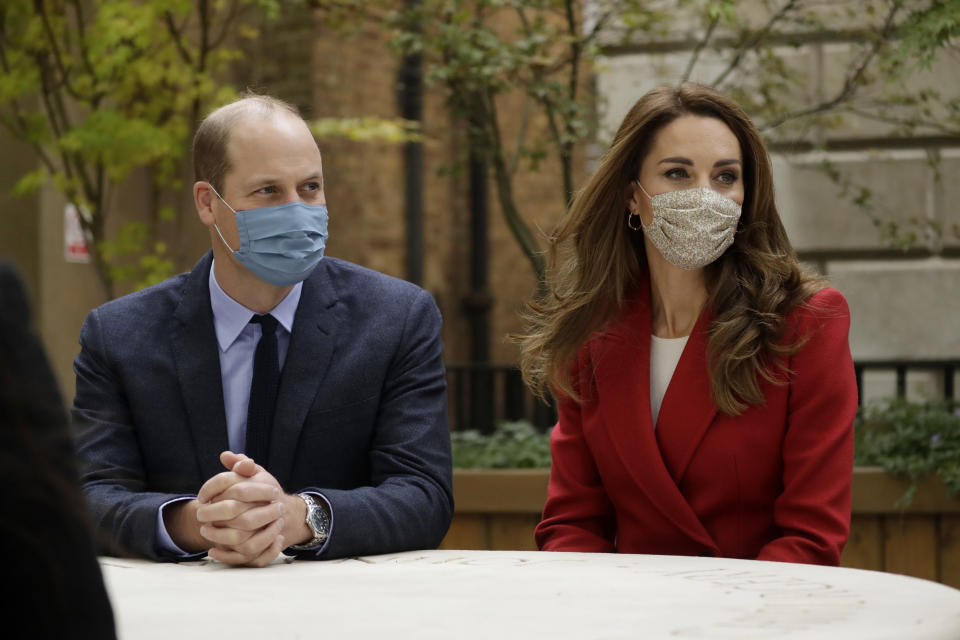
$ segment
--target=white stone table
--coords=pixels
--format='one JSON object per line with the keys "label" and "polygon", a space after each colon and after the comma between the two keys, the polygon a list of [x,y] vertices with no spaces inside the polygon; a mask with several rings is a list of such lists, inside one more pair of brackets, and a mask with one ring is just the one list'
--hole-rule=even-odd
{"label": "white stone table", "polygon": [[101,563],[122,640],[208,638],[255,639],[312,638],[573,638],[577,640],[617,638],[802,639],[960,639],[960,591],[936,583],[878,572],[777,563],[692,557],[524,552],[424,551],[325,562],[279,561],[263,569],[232,568],[210,560],[176,565],[101,557]]}

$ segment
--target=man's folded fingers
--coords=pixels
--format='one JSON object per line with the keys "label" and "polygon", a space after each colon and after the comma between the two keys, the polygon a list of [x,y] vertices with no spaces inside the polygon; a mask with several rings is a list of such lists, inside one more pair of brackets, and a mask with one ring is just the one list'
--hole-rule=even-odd
{"label": "man's folded fingers", "polygon": [[251,566],[261,567],[270,564],[282,551],[285,546],[285,540],[283,535],[278,535],[274,541],[260,556],[248,564]]}
{"label": "man's folded fingers", "polygon": [[208,555],[214,559],[226,564],[235,565],[245,565],[249,563],[251,559],[238,552],[227,549],[219,548],[213,548],[209,550]]}
{"label": "man's folded fingers", "polygon": [[201,523],[210,523],[214,522],[221,523],[232,520],[241,515],[252,507],[249,503],[241,502],[234,500],[221,500],[216,502],[207,504],[202,504],[198,507],[196,518]]}
{"label": "man's folded fingers", "polygon": [[223,522],[222,526],[234,528],[246,531],[256,531],[276,521],[284,515],[284,505],[279,502],[275,502],[253,507],[245,511],[234,518]]}
{"label": "man's folded fingers", "polygon": [[230,471],[225,471],[214,476],[205,482],[201,487],[196,499],[202,504],[210,502],[220,494],[232,486],[245,480],[248,478]]}
{"label": "man's folded fingers", "polygon": [[215,502],[223,500],[233,500],[250,503],[268,503],[276,500],[281,497],[282,492],[276,487],[272,485],[259,482],[249,481],[233,485],[219,494],[213,501]]}
{"label": "man's folded fingers", "polygon": [[216,559],[229,564],[241,564],[255,566],[262,566],[271,562],[282,549],[283,542],[281,534],[284,520],[280,519],[252,535],[241,543],[234,545],[225,545],[211,550],[209,554]]}
{"label": "man's folded fingers", "polygon": [[209,524],[201,526],[201,534],[206,540],[227,550],[231,550],[239,545],[244,543],[254,535],[254,532],[240,530],[227,527],[219,527]]}

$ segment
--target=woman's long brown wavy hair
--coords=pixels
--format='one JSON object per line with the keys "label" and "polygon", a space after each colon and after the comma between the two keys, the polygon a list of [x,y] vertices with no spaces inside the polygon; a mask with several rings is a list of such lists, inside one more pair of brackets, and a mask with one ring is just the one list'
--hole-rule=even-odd
{"label": "woman's long brown wavy hair", "polygon": [[641,165],[658,131],[682,115],[694,115],[719,119],[736,135],[742,152],[745,195],[734,243],[718,260],[706,267],[707,302],[714,314],[709,330],[709,361],[713,400],[720,411],[734,416],[749,406],[764,403],[761,379],[780,384],[785,366],[783,357],[798,350],[800,343],[784,345],[785,315],[825,285],[822,279],[801,269],[775,206],[770,158],[760,135],[740,106],[709,87],[688,83],[676,88],[658,88],[644,95],[627,114],[598,169],[576,197],[549,242],[548,296],[529,305],[527,331],[520,338],[523,379],[539,397],[562,394],[579,401],[570,372],[579,350],[590,337],[617,316],[627,298],[648,275],[642,234],[628,230],[626,211],[630,183],[639,176]]}

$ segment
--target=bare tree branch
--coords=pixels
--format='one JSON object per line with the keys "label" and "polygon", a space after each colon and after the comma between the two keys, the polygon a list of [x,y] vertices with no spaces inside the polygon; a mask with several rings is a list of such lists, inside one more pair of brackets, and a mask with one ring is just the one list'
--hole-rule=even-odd
{"label": "bare tree branch", "polygon": [[712,86],[719,87],[724,80],[739,66],[743,58],[747,52],[753,49],[771,33],[775,25],[780,21],[799,4],[799,0],[789,0],[773,15],[772,15],[765,25],[744,41],[736,51],[733,57],[726,68],[713,80]]}
{"label": "bare tree branch", "polygon": [[511,177],[515,175],[518,169],[524,146],[529,122],[531,98],[529,94],[525,93],[522,111],[520,128],[517,137],[515,151],[512,158],[508,164],[508,171]]}
{"label": "bare tree branch", "polygon": [[[602,29],[609,20],[615,13],[611,10],[604,14],[598,19],[590,33],[583,36],[579,36],[575,33],[572,39],[575,39],[581,51],[596,39]],[[544,75],[550,75],[561,70],[572,62],[569,56],[563,55],[550,65],[545,67],[544,71]]]}
{"label": "bare tree branch", "polygon": [[55,65],[60,74],[59,84],[63,86],[73,98],[82,99],[74,89],[70,82],[70,76],[64,64],[62,55],[59,48],[57,38],[53,31],[43,0],[34,0],[34,6],[36,11],[40,15],[46,37],[50,47]]}
{"label": "bare tree branch", "polygon": [[960,129],[946,126],[943,123],[932,120],[924,119],[913,119],[901,118],[871,111],[853,106],[844,106],[843,111],[865,118],[879,122],[894,125],[915,128],[925,128],[934,130],[945,135],[956,136],[960,135]]}
{"label": "bare tree branch", "polygon": [[[12,116],[12,120],[5,117],[0,120],[3,125],[15,138],[29,141],[30,145],[34,149],[44,166],[52,173],[56,171],[55,163],[43,147],[29,135],[29,127],[27,123],[24,110],[18,100],[14,99],[8,103]],[[12,72],[7,52],[7,36],[2,27],[4,23],[0,13],[0,67],[6,75]]]}
{"label": "bare tree branch", "polygon": [[613,16],[615,12],[613,10],[609,10],[598,18],[592,29],[590,30],[589,34],[585,34],[583,40],[584,44],[594,41],[606,25],[606,24]]}
{"label": "bare tree branch", "polygon": [[715,16],[710,22],[703,38],[697,44],[689,60],[686,68],[680,79],[679,84],[685,83],[689,80],[701,53],[709,42],[720,20],[720,16]]}
{"label": "bare tree branch", "polygon": [[49,64],[46,59],[42,54],[34,54],[34,59],[40,71],[41,90],[40,94],[41,100],[44,106],[54,139],[59,139],[69,127],[69,123],[64,112],[60,109],[55,108],[55,104],[52,99],[56,90],[55,85],[51,83],[50,77]]}
{"label": "bare tree branch", "polygon": [[[88,50],[83,44],[83,39],[81,33],[80,43],[78,46],[83,64],[91,78],[97,77],[90,59]],[[86,23],[81,0],[73,0],[71,4],[73,5],[76,20],[78,29],[82,29]]]}
{"label": "bare tree branch", "polygon": [[896,29],[895,20],[902,6],[900,2],[893,2],[882,26],[867,51],[849,72],[843,86],[834,97],[818,104],[785,114],[766,123],[759,127],[761,131],[773,129],[780,126],[788,121],[827,111],[851,99],[856,93],[859,88],[867,69]]}
{"label": "bare tree branch", "polygon": [[[98,211],[101,204],[101,195],[95,188],[86,172],[82,161],[77,154],[68,151],[58,144],[60,139],[72,127],[63,98],[62,91],[68,89],[65,85],[54,80],[52,68],[45,55],[39,53],[34,56],[40,72],[41,87],[40,96],[55,139],[63,171],[69,181],[64,194],[72,201],[76,200],[77,193],[70,183],[74,180],[79,180],[84,197]],[[52,31],[46,31],[49,37],[53,37]],[[94,235],[95,239],[99,240],[99,235]]]}
{"label": "bare tree branch", "polygon": [[[570,54],[561,58],[565,62],[547,66],[532,66],[533,82],[527,85],[527,95],[531,95],[543,107],[550,133],[561,162],[564,187],[564,206],[568,206],[573,190],[572,165],[572,152],[574,132],[569,118],[562,113],[558,114],[559,108],[548,92],[530,91],[530,87],[545,86],[550,75],[566,66],[569,70],[567,89],[567,100],[575,101],[579,88],[579,67],[585,41],[579,37],[576,13],[572,0],[564,0],[564,16],[570,48]],[[529,21],[521,6],[516,8],[527,37],[532,31]]]}
{"label": "bare tree branch", "polygon": [[[223,44],[230,33],[230,28],[235,20],[241,12],[240,5],[236,2],[231,2],[229,11],[223,21],[221,25],[220,33],[213,37],[210,43],[210,48],[215,50]],[[209,28],[212,30],[212,24]]]}
{"label": "bare tree branch", "polygon": [[42,145],[41,145],[28,137],[26,123],[20,112],[20,105],[16,103],[9,104],[13,111],[13,120],[6,117],[0,117],[0,123],[15,139],[26,140],[37,155],[48,172],[53,173],[57,171],[55,164]]}
{"label": "bare tree branch", "polygon": [[192,56],[184,44],[181,29],[176,25],[173,14],[167,10],[164,14],[164,19],[173,42],[182,60],[188,65],[193,67],[194,63]]}
{"label": "bare tree branch", "polygon": [[545,280],[545,262],[535,237],[517,209],[510,178],[504,158],[497,111],[494,97],[487,92],[483,92],[480,100],[490,136],[493,142],[493,151],[490,155],[493,163],[495,184],[497,188],[498,198],[505,220],[529,261],[537,276],[538,286],[542,286]]}
{"label": "bare tree branch", "polygon": [[579,68],[582,52],[582,44],[579,40],[579,36],[577,26],[577,19],[573,0],[565,0],[565,14],[567,26],[567,34],[570,40],[570,64],[571,66],[568,85],[568,97],[571,101],[576,97],[579,85]]}

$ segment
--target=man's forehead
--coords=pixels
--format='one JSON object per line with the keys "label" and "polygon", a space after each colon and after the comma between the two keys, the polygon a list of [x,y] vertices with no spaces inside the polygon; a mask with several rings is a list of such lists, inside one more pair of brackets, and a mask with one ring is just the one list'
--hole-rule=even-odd
{"label": "man's forehead", "polygon": [[227,175],[245,182],[274,181],[293,177],[300,181],[312,179],[322,180],[322,158],[314,137],[301,118],[290,114],[271,114],[264,118],[247,114],[233,125],[226,147],[227,160],[230,168]]}
{"label": "man's forehead", "polygon": [[227,139],[227,148],[228,152],[237,146],[265,146],[280,143],[290,143],[306,145],[316,147],[316,141],[306,122],[297,115],[282,111],[264,112],[251,110],[239,114],[230,127]]}

